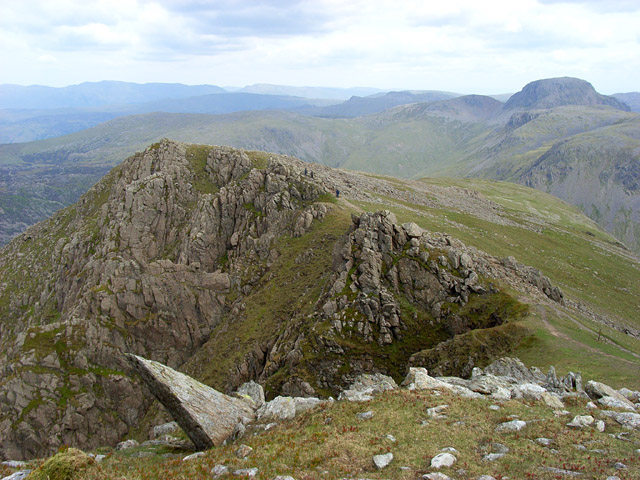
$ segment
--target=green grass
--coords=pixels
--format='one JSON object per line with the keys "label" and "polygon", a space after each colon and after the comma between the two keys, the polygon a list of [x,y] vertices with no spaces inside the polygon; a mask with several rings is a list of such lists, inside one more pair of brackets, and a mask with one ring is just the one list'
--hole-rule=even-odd
{"label": "green grass", "polygon": [[[640,455],[634,453],[640,434],[636,431],[626,433],[631,442],[619,441],[608,434],[624,432],[613,421],[604,419],[608,425],[604,434],[591,427],[581,430],[573,430],[565,426],[576,414],[594,413],[585,409],[586,399],[575,399],[565,405],[570,415],[560,417],[553,415],[553,409],[541,403],[531,402],[507,401],[496,411],[489,410],[491,399],[464,400],[447,392],[414,392],[395,390],[376,397],[373,401],[362,403],[340,402],[305,413],[268,431],[246,436],[237,442],[207,451],[204,457],[183,463],[180,456],[164,458],[159,455],[136,459],[124,452],[115,452],[102,462],[83,471],[77,478],[87,480],[125,477],[131,480],[174,478],[185,479],[211,478],[211,468],[217,464],[227,465],[230,470],[258,467],[262,479],[272,479],[278,475],[289,475],[299,480],[357,478],[410,480],[436,470],[430,468],[430,460],[444,448],[454,446],[458,463],[441,471],[457,478],[455,471],[461,468],[467,471],[464,478],[477,478],[481,475],[522,479],[533,478],[544,480],[557,478],[555,474],[540,468],[546,466],[582,471],[584,478],[602,478],[615,474],[626,480],[640,476]],[[511,450],[506,456],[494,462],[483,462],[484,449],[492,442],[502,443]],[[495,426],[515,416],[530,423],[518,433],[495,433]],[[372,460],[373,455],[392,452],[394,456],[392,463],[382,471],[376,470]],[[426,413],[427,408],[447,404],[446,419],[429,419]],[[255,449],[247,459],[241,460],[234,454],[241,442]],[[535,441],[539,437],[551,438],[556,455]],[[371,420],[359,420],[355,414],[369,410],[375,413]],[[625,463],[628,469],[617,472],[612,465],[617,461]],[[389,440],[386,435],[394,435],[396,442]],[[574,445],[584,445],[583,451]],[[592,450],[605,450],[604,454]]]}
{"label": "green grass", "polygon": [[[262,343],[274,337],[294,319],[302,319],[312,312],[324,286],[323,280],[328,277],[334,241],[345,232],[351,222],[349,212],[335,206],[322,221],[315,221],[310,231],[298,238],[283,237],[274,245],[281,255],[270,268],[271,274],[261,280],[250,295],[242,300],[245,306],[241,316],[229,315],[213,332],[209,340],[188,364],[187,370],[203,381],[222,390],[230,373],[244,357]],[[215,354],[218,362],[205,361]],[[307,253],[304,261],[296,261],[303,253]],[[256,269],[264,268],[259,265],[252,265]]]}

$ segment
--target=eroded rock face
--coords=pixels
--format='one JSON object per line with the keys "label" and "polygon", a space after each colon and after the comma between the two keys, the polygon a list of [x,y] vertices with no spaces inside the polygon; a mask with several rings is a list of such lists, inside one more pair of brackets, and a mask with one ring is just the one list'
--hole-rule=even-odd
{"label": "eroded rock face", "polygon": [[220,445],[232,434],[238,423],[247,424],[254,420],[255,416],[254,410],[245,401],[225,395],[197,381],[192,378],[157,362],[151,361],[135,355],[128,355],[127,358],[135,371],[145,382],[150,391],[169,411],[177,423],[189,437],[197,448],[202,450]]}
{"label": "eroded rock face", "polygon": [[143,416],[151,400],[136,381],[128,377],[122,352],[132,352],[174,367],[184,364],[203,343],[230,308],[228,294],[232,288],[249,290],[264,272],[256,271],[250,276],[240,269],[247,263],[272,258],[274,242],[282,235],[302,235],[312,222],[326,214],[326,207],[311,203],[324,190],[302,174],[303,162],[278,156],[252,157],[245,151],[222,147],[191,146],[165,140],[128,159],[90,190],[78,203],[33,228],[7,246],[0,260],[0,409],[0,457],[21,459],[49,454],[63,444],[89,448],[107,444],[115,445]]}
{"label": "eroded rock face", "polygon": [[[344,193],[365,190],[367,178],[314,165],[315,177],[305,174],[306,164],[292,158],[220,147],[192,146],[164,140],[124,162],[91,190],[79,203],[34,227],[3,250],[0,265],[0,457],[17,459],[45,455],[66,444],[89,448],[116,443],[142,419],[152,400],[136,379],[128,376],[124,351],[174,367],[197,370],[198,362],[215,362],[217,328],[233,333],[243,315],[244,301],[278,273],[270,270],[283,253],[278,250],[279,240],[302,237],[329,214],[341,208],[319,200],[336,185]],[[429,233],[412,223],[399,225],[391,212],[381,211],[340,219],[340,229],[299,254],[295,261],[302,265],[328,245],[326,265],[319,266],[303,313],[282,314],[279,325],[245,341],[240,359],[227,370],[217,373],[221,390],[229,393],[250,379],[264,385],[271,399],[279,394],[310,397],[335,394],[363,373],[391,374],[401,379],[410,353],[476,329],[499,325],[509,319],[510,311],[503,309],[478,321],[463,313],[466,305],[495,298],[494,277],[535,298],[554,298],[553,290],[540,272],[491,257],[446,235]],[[470,372],[481,360],[465,356],[464,364],[443,366],[441,374]],[[400,354],[390,362],[379,353],[395,343]]]}

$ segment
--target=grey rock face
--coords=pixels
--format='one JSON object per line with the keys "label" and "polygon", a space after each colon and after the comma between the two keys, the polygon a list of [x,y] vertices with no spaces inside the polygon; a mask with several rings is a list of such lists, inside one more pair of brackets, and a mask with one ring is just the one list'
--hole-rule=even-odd
{"label": "grey rock face", "polygon": [[296,410],[294,399],[291,397],[278,396],[273,400],[264,404],[256,413],[258,420],[264,422],[285,420],[295,418]]}
{"label": "grey rock face", "polygon": [[252,401],[254,408],[258,409],[265,404],[265,398],[264,391],[263,387],[254,381],[250,381],[245,383],[239,387],[236,393],[238,397],[247,397]]}
{"label": "grey rock face", "polygon": [[367,401],[372,399],[374,395],[387,390],[397,389],[397,385],[393,378],[380,374],[363,374],[358,376],[348,389],[341,392],[339,398],[340,400],[357,401]]}
{"label": "grey rock face", "polygon": [[150,390],[172,415],[176,421],[189,437],[197,448],[206,449],[222,444],[233,432],[237,423],[248,423],[255,418],[254,410],[240,399],[230,397],[196,381],[192,378],[157,362],[148,360],[134,355],[128,355],[128,359],[136,372],[145,382]]}

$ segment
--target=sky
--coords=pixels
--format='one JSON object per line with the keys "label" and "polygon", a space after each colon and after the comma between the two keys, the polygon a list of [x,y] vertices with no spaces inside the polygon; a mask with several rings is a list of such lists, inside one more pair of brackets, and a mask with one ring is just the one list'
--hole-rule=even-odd
{"label": "sky", "polygon": [[429,89],[468,93],[493,94],[519,91],[528,81],[569,75],[590,81],[601,93],[640,91],[640,0],[392,0],[242,1],[238,0],[0,0],[0,84],[65,86],[86,81],[117,80],[141,83],[156,82],[242,86],[260,83],[303,86],[370,87],[385,89]]}

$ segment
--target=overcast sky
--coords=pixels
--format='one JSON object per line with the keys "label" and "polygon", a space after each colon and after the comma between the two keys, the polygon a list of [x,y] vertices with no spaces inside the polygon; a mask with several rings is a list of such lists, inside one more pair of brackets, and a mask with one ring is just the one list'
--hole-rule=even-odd
{"label": "overcast sky", "polygon": [[242,86],[257,83],[343,87],[366,86],[390,89],[431,89],[470,93],[498,93],[518,91],[531,80],[561,76],[574,76],[588,80],[602,93],[640,91],[640,0],[440,0],[436,1],[330,0],[298,1],[184,0],[0,0],[0,83],[64,86],[85,81],[116,80],[139,82],[169,82]]}

